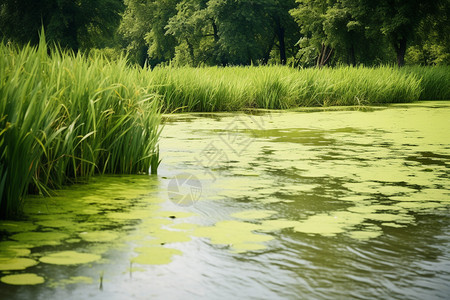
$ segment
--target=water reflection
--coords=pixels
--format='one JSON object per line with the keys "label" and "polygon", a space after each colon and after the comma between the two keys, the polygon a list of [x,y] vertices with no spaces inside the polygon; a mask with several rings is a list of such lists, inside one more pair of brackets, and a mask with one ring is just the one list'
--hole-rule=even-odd
{"label": "water reflection", "polygon": [[[256,115],[234,114],[195,114],[167,117],[161,144],[162,162],[158,176],[131,176],[96,178],[92,184],[67,188],[51,199],[30,198],[26,208],[29,218],[20,222],[1,222],[0,229],[4,234],[0,247],[0,267],[4,266],[2,275],[29,273],[45,278],[45,283],[31,286],[2,285],[0,296],[11,299],[108,298],[164,299],[193,298],[213,299],[236,298],[256,299],[365,298],[433,299],[444,298],[450,293],[449,179],[450,147],[448,140],[450,107],[430,102],[424,104],[369,111],[293,112]],[[181,207],[170,201],[167,187],[172,178],[181,173],[193,174],[200,181],[201,197],[193,206]],[[69,255],[70,250],[100,259],[81,264]],[[58,266],[47,262],[54,256],[68,258],[70,263]],[[16,268],[4,267],[15,262]]]}

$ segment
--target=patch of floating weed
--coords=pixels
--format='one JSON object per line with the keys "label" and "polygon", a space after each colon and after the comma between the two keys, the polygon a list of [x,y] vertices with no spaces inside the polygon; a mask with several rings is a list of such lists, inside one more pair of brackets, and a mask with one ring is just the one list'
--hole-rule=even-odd
{"label": "patch of floating weed", "polygon": [[4,221],[0,220],[0,231],[5,231],[10,233],[17,232],[23,232],[35,230],[38,226],[32,223],[33,222],[17,221]]}
{"label": "patch of floating weed", "polygon": [[82,239],[73,238],[72,239],[68,239],[64,241],[67,243],[71,243],[71,244],[80,242],[81,240]]}
{"label": "patch of floating weed", "polygon": [[73,222],[68,220],[55,219],[57,220],[45,220],[37,222],[35,223],[37,224],[46,227],[59,228],[66,227],[72,227],[77,225]]}
{"label": "patch of floating weed", "polygon": [[74,251],[63,251],[61,252],[53,253],[46,256],[41,257],[39,260],[44,263],[50,264],[63,265],[69,265],[84,264],[96,261],[101,259],[101,256],[94,254],[86,253],[82,253]]}
{"label": "patch of floating weed", "polygon": [[12,239],[20,242],[32,244],[34,247],[46,245],[59,245],[63,239],[69,238],[68,234],[57,232],[25,232],[21,233],[15,234],[9,237]]}
{"label": "patch of floating weed", "polygon": [[274,237],[264,234],[259,234],[252,232],[261,229],[261,225],[254,224],[246,222],[231,220],[227,221],[221,221],[210,227],[200,227],[195,229],[193,235],[200,237],[209,238],[212,244],[227,245],[237,252],[257,246],[247,245],[248,244],[260,244],[259,250],[268,247],[260,243],[272,240]]}
{"label": "patch of floating weed", "polygon": [[19,270],[23,270],[29,267],[30,267],[34,266],[38,264],[38,262],[32,259],[26,258],[0,258],[0,271]]}
{"label": "patch of floating weed", "polygon": [[390,222],[384,222],[386,223],[382,223],[381,225],[389,227],[399,228],[403,227],[407,227],[405,225],[401,225],[396,223]]}
{"label": "patch of floating weed", "polygon": [[179,250],[170,248],[162,247],[157,247],[139,247],[134,250],[140,254],[138,256],[131,259],[131,262],[143,265],[158,265],[167,264],[171,262],[174,255],[182,255],[182,252]]}
{"label": "patch of floating weed", "polygon": [[335,236],[336,234],[345,232],[349,227],[362,223],[365,219],[363,214],[348,212],[342,211],[344,212],[336,212],[331,215],[327,214],[320,214],[309,217],[307,220],[301,222],[301,223],[294,227],[295,231],[301,232],[309,234],[318,234],[326,236]]}
{"label": "patch of floating weed", "polygon": [[199,226],[197,224],[185,223],[179,223],[170,226],[171,229],[186,230],[193,230]]}
{"label": "patch of floating weed", "polygon": [[0,259],[3,258],[11,258],[30,255],[31,251],[29,249],[17,248],[9,247],[1,248],[0,246]]}
{"label": "patch of floating weed", "polygon": [[8,275],[0,278],[0,281],[7,284],[14,285],[34,285],[41,284],[45,282],[44,278],[33,273],[25,273],[23,274]]}
{"label": "patch of floating weed", "polygon": [[379,236],[382,234],[382,231],[351,231],[350,233],[349,231],[349,236],[354,239],[363,240],[367,240],[378,237]]}

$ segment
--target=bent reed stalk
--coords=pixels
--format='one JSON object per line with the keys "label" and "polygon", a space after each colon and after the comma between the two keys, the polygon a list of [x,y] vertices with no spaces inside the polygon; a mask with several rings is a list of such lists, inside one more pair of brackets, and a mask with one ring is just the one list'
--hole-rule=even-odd
{"label": "bent reed stalk", "polygon": [[0,218],[14,217],[20,214],[25,194],[29,192],[47,193],[66,184],[84,180],[95,174],[134,174],[148,171],[159,159],[157,144],[160,132],[160,103],[157,96],[146,89],[141,75],[144,71],[140,68],[130,68],[124,58],[112,64],[100,56],[90,57],[56,49],[48,50],[43,33],[38,47],[25,46],[19,47],[0,43]]}

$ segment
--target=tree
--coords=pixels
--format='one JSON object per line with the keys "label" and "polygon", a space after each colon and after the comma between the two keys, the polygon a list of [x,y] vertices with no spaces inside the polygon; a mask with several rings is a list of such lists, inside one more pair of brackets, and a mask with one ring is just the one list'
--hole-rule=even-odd
{"label": "tree", "polygon": [[[368,34],[373,34],[373,32],[381,32],[386,38],[395,51],[396,59],[398,66],[403,66],[405,63],[405,55],[408,45],[415,41],[421,26],[425,20],[430,19],[441,20],[441,14],[448,15],[449,0],[426,1],[422,0],[381,0],[377,1],[365,0],[343,0],[344,4],[349,7],[356,18],[360,20],[364,20]],[[437,21],[436,27],[443,28],[446,26],[443,22]]]}
{"label": "tree", "polygon": [[321,67],[328,63],[335,50],[331,44],[327,34],[324,29],[324,23],[326,20],[326,16],[327,12],[330,7],[330,4],[328,0],[297,0],[298,6],[290,11],[291,14],[299,25],[301,33],[303,36],[301,43],[303,54],[309,52],[316,52],[316,66]]}
{"label": "tree", "polygon": [[93,47],[103,47],[107,40],[112,38],[120,21],[120,15],[123,10],[123,4],[121,0],[78,0],[74,1],[68,0],[3,0],[0,5],[0,23],[1,33],[3,37],[16,42],[37,44],[39,40],[38,33],[43,26],[48,40],[57,42],[63,47],[70,48],[76,51],[81,48],[86,49]]}
{"label": "tree", "polygon": [[269,17],[268,12],[272,0],[242,0],[238,1],[224,0],[209,0],[208,7],[211,13],[211,16],[217,26],[219,40],[218,41],[218,54],[222,63],[227,64],[248,65],[252,63],[257,63],[264,55],[271,41],[273,31],[271,27],[271,22],[268,22]]}
{"label": "tree", "polygon": [[419,63],[424,65],[437,64],[450,64],[450,1],[439,1],[434,12],[427,17],[422,19],[418,25],[413,39],[411,40],[409,49],[407,51],[407,55],[411,63]]}
{"label": "tree", "polygon": [[210,11],[207,6],[207,0],[184,0],[177,5],[177,14],[169,19],[168,24],[165,28],[166,30],[166,35],[173,35],[177,40],[178,44],[175,51],[175,58],[176,63],[183,65],[187,64],[196,66],[203,63],[212,64],[217,64],[218,62],[215,57],[217,43],[219,39],[216,25],[211,16]]}
{"label": "tree", "polygon": [[[166,34],[174,36],[177,40],[178,44],[176,48],[175,61],[181,64],[185,63],[193,65],[204,64],[235,64],[246,65],[252,63],[267,63],[270,57],[272,49],[277,46],[280,58],[280,63],[285,64],[287,60],[287,49],[291,50],[298,39],[298,26],[287,11],[296,4],[294,0],[285,1],[271,0],[243,0],[239,1],[221,0],[183,0],[177,6],[177,14],[169,19]],[[289,34],[288,39],[285,33]]]}
{"label": "tree", "polygon": [[165,27],[168,23],[168,20],[177,13],[176,7],[180,0],[125,0],[126,9],[122,21],[120,25],[119,32],[123,38],[125,46],[127,51],[134,60],[142,65],[147,61],[152,67],[162,62],[169,61],[174,57],[175,49],[177,42],[173,36],[167,35]]}
{"label": "tree", "polygon": [[272,28],[273,26],[274,35],[278,41],[277,46],[279,54],[279,60],[280,64],[285,65],[287,62],[287,51],[291,52],[289,56],[294,56],[294,45],[296,44],[300,37],[299,29],[297,24],[294,19],[289,13],[291,9],[295,8],[295,0],[273,0],[268,8],[270,17],[273,23]]}

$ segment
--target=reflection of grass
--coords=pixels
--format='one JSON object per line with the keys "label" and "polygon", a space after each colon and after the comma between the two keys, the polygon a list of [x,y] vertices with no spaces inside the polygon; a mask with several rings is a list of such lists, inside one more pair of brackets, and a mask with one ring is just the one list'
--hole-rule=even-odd
{"label": "reflection of grass", "polygon": [[30,190],[45,192],[49,189],[56,188],[81,178],[86,178],[96,173],[130,173],[147,172],[150,166],[158,167],[154,160],[158,160],[156,144],[158,139],[159,113],[160,106],[155,96],[145,87],[146,82],[141,69],[128,67],[124,58],[113,64],[99,56],[89,59],[85,56],[57,50],[48,51],[44,37],[38,48],[27,46],[20,48],[0,43],[0,217],[13,216],[21,211],[23,195]]}
{"label": "reflection of grass", "polygon": [[103,290],[103,282],[104,272],[103,270],[100,274],[99,283],[99,290]]}

